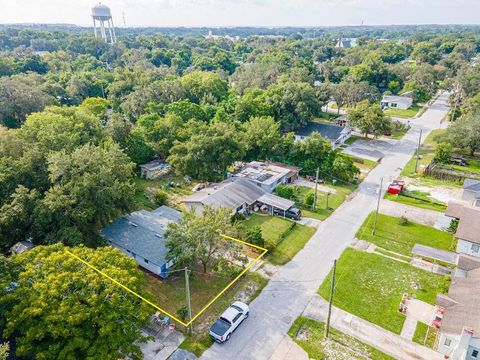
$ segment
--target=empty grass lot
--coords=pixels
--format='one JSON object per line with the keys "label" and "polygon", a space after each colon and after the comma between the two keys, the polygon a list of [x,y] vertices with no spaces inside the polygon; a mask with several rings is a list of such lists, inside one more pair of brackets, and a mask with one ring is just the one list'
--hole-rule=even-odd
{"label": "empty grass lot", "polygon": [[357,359],[388,360],[395,359],[370,346],[363,343],[358,340],[335,329],[330,328],[329,339],[324,339],[324,331],[325,323],[302,317],[298,317],[294,322],[288,333],[290,337],[308,353],[310,359],[322,360],[323,359],[334,359],[338,360]]}
{"label": "empty grass lot", "polygon": [[389,216],[382,214],[378,214],[378,220],[375,237],[372,233],[374,222],[374,213],[371,213],[367,218],[362,226],[359,230],[356,235],[358,239],[365,240],[383,248],[405,255],[411,256],[414,244],[420,244],[444,250],[449,250],[453,247],[455,240],[451,233],[444,232],[431,227],[411,222],[406,225],[399,225],[399,218]]}
{"label": "empty grass lot", "polygon": [[401,203],[408,205],[436,211],[443,212],[446,210],[446,204],[439,201],[430,197],[429,193],[416,190],[409,191],[404,189],[400,194],[396,195],[388,193],[385,194],[384,198],[393,201]]}
{"label": "empty grass lot", "polygon": [[414,105],[407,109],[399,109],[389,108],[384,111],[385,114],[389,116],[403,118],[411,118],[415,116],[419,111],[421,109],[418,105]]}
{"label": "empty grass lot", "polygon": [[277,244],[275,248],[267,254],[267,258],[272,264],[279,265],[284,264],[291,260],[304,246],[317,230],[315,228],[299,224],[297,224],[292,228],[292,222],[288,220],[277,217],[253,214],[244,222],[243,227],[246,228],[256,226],[260,226],[264,240],[270,240]]}
{"label": "empty grass lot", "polygon": [[[333,301],[333,305],[395,333],[400,334],[406,316],[398,311],[398,307],[404,293],[409,293],[420,300],[433,304],[438,293],[444,293],[448,288],[448,277],[437,275],[382,256],[353,249],[348,247],[337,262],[336,283]],[[319,294],[326,299],[329,298],[331,283],[331,272],[319,289]]]}

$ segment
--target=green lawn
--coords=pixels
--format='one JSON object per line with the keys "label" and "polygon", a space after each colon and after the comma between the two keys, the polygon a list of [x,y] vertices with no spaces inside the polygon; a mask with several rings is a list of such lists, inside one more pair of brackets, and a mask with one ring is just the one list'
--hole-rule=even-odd
{"label": "green lawn", "polygon": [[425,324],[420,322],[417,322],[417,326],[412,340],[417,343],[421,345],[423,345],[430,348],[433,348],[436,339],[437,331],[436,329]]}
{"label": "green lawn", "polygon": [[415,116],[419,111],[421,109],[418,105],[414,105],[407,109],[397,109],[389,108],[385,110],[384,111],[385,114],[389,116],[395,117],[406,118],[411,118]]}
{"label": "green lawn", "polygon": [[335,329],[330,328],[330,332],[329,339],[324,339],[324,331],[325,323],[302,317],[298,317],[294,322],[288,333],[290,337],[308,353],[310,359],[320,360],[325,359],[334,359],[338,360],[345,359],[361,359],[384,360],[392,360],[395,359],[370,346],[363,343],[358,340]]}
{"label": "green lawn", "polygon": [[356,135],[351,135],[345,142],[345,144],[350,145],[354,143],[355,141],[365,139],[365,137]]}
{"label": "green lawn", "polygon": [[275,248],[267,254],[267,258],[272,264],[279,265],[284,264],[291,260],[304,246],[317,230],[315,228],[299,224],[297,224],[292,228],[293,222],[279,217],[252,214],[242,225],[245,229],[255,226],[261,226],[263,238],[267,241],[269,240],[277,244]]}
{"label": "green lawn", "polygon": [[455,245],[455,240],[452,234],[435,229],[435,228],[411,222],[403,226],[399,224],[399,218],[389,216],[379,213],[375,237],[372,234],[375,213],[371,213],[357,233],[357,238],[368,241],[388,250],[396,252],[405,255],[412,255],[411,251],[416,243],[444,250],[449,250]]}
{"label": "green lawn", "polygon": [[429,193],[416,190],[409,191],[404,189],[400,194],[396,195],[386,193],[384,197],[389,200],[405,204],[422,208],[427,209],[443,212],[446,210],[446,204],[439,201],[430,197]]}
{"label": "green lawn", "polygon": [[[437,275],[382,256],[353,249],[348,247],[337,262],[336,282],[333,303],[333,305],[400,335],[405,318],[404,314],[398,312],[398,307],[404,293],[408,293],[420,300],[434,305],[437,294],[448,290],[448,277]],[[319,294],[326,299],[329,299],[331,283],[331,272],[319,289]]]}
{"label": "green lawn", "polygon": [[408,132],[409,128],[406,127],[399,130],[395,129],[392,131],[392,135],[389,137],[393,139],[399,140]]}
{"label": "green lawn", "polygon": [[249,303],[257,297],[269,281],[256,273],[247,273],[243,278],[224,294],[204,313],[193,323],[193,336],[187,335],[185,339],[179,347],[193,353],[198,357],[214,343],[208,334],[209,328],[229,305],[236,300],[240,300]]}
{"label": "green lawn", "polygon": [[302,211],[302,215],[309,218],[324,220],[330,216],[332,212],[342,204],[348,194],[355,190],[358,185],[352,184],[346,184],[334,185],[328,184],[326,185],[336,190],[336,193],[331,193],[328,197],[328,207],[334,210],[327,210],[327,193],[319,190],[317,190],[317,204],[315,210],[305,204],[305,197],[310,193],[314,192],[313,188],[302,186],[294,186],[294,194],[297,200],[295,205]]}

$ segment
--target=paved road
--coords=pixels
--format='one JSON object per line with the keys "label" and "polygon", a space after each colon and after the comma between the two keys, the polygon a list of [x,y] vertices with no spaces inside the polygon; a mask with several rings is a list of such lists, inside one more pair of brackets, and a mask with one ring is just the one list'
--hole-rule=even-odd
{"label": "paved road", "polygon": [[356,232],[370,212],[374,210],[376,203],[376,190],[382,176],[387,181],[399,175],[400,169],[408,162],[415,150],[420,129],[421,127],[425,137],[430,130],[440,127],[440,121],[448,111],[447,94],[443,94],[420,119],[412,121],[412,127],[402,140],[392,147],[380,165],[375,168],[360,185],[354,198],[341,205],[326,221],[322,222],[312,238],[293,260],[279,269],[261,293],[250,305],[250,317],[236,332],[229,342],[221,345],[215,344],[205,352],[202,358],[219,360],[230,359],[269,359],[284,338],[294,320],[303,312],[332,267],[333,260],[338,258],[354,237]]}

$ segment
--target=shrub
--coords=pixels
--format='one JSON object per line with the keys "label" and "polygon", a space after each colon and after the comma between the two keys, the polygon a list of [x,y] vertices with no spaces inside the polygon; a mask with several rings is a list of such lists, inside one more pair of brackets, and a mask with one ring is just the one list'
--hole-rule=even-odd
{"label": "shrub", "polygon": [[295,195],[294,194],[294,189],[290,186],[282,185],[280,185],[276,187],[275,192],[276,192],[278,196],[289,199],[294,199]]}
{"label": "shrub", "polygon": [[188,312],[188,310],[186,306],[184,306],[177,310],[177,314],[179,318],[183,321],[187,318]]}
{"label": "shrub", "polygon": [[454,233],[456,232],[458,227],[459,221],[458,219],[452,219],[449,226],[448,230],[449,232]]}
{"label": "shrub", "polygon": [[435,162],[447,164],[450,163],[452,154],[452,145],[447,143],[439,143],[436,148],[434,158]]}
{"label": "shrub", "polygon": [[246,241],[251,244],[263,247],[265,246],[265,241],[263,238],[261,228],[258,226],[254,226],[254,227],[247,229],[245,236]]}
{"label": "shrub", "polygon": [[277,244],[275,240],[271,239],[267,239],[264,245],[268,252],[272,252],[275,248]]}
{"label": "shrub", "polygon": [[402,226],[405,226],[409,224],[409,220],[404,216],[402,216],[399,220],[398,224]]}
{"label": "shrub", "polygon": [[246,216],[244,214],[236,212],[231,218],[231,223],[233,224],[239,222],[245,221],[246,220]]}
{"label": "shrub", "polygon": [[168,199],[168,195],[165,191],[161,190],[156,190],[153,195],[154,198],[154,202],[159,206],[165,205],[166,204]]}
{"label": "shrub", "polygon": [[305,197],[305,204],[308,206],[312,206],[314,202],[314,194],[313,192],[309,192]]}

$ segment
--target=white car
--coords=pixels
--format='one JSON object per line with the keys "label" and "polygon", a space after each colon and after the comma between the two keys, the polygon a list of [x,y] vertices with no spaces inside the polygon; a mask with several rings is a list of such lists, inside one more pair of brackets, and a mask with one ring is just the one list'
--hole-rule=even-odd
{"label": "white car", "polygon": [[209,333],[212,338],[217,342],[222,343],[230,339],[231,335],[240,324],[244,320],[249,316],[249,307],[244,302],[236,301],[228,308],[212,326]]}

